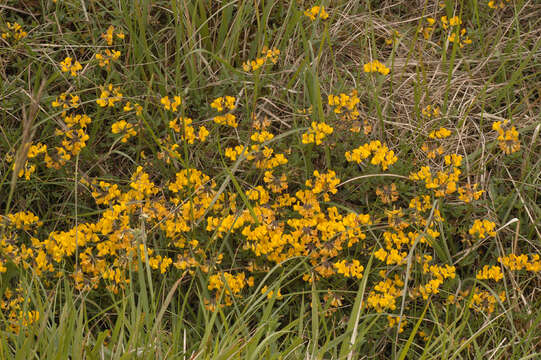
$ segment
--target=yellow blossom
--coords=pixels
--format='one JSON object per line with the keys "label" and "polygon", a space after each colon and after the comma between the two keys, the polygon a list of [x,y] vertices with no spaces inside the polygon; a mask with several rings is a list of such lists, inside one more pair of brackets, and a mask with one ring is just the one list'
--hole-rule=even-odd
{"label": "yellow blossom", "polygon": [[469,234],[478,238],[483,239],[487,237],[487,235],[490,236],[494,236],[497,234],[494,230],[496,226],[497,225],[493,222],[485,219],[481,220],[477,219],[474,222],[474,223],[470,229],[469,230]]}
{"label": "yellow blossom", "polygon": [[137,133],[135,130],[133,125],[129,123],[124,120],[120,120],[112,124],[112,133],[115,134],[122,134],[121,142],[126,143],[129,138],[136,135]]}
{"label": "yellow blossom", "polygon": [[388,68],[383,64],[377,60],[372,60],[374,61],[364,64],[364,65],[363,69],[365,73],[369,73],[378,72],[383,75],[385,75],[389,74],[390,70],[389,68]]}
{"label": "yellow blossom", "polygon": [[327,19],[329,15],[328,14],[323,6],[314,6],[310,9],[304,11],[304,15],[308,17],[309,19],[313,21],[318,17],[322,19],[322,20],[326,20]]}
{"label": "yellow blossom", "polygon": [[314,143],[319,146],[327,136],[333,133],[333,128],[325,123],[318,123],[314,121],[311,124],[311,126],[308,131],[302,135],[302,144],[309,144]]}
{"label": "yellow blossom", "polygon": [[496,281],[497,282],[503,279],[503,274],[499,266],[490,266],[486,265],[481,269],[483,270],[478,271],[476,275],[476,278],[480,280],[487,280],[492,279]]}
{"label": "yellow blossom", "polygon": [[72,77],[76,77],[77,76],[79,71],[82,70],[82,65],[77,61],[72,62],[74,60],[70,57],[66,57],[60,64],[62,72],[70,72],[70,73]]}

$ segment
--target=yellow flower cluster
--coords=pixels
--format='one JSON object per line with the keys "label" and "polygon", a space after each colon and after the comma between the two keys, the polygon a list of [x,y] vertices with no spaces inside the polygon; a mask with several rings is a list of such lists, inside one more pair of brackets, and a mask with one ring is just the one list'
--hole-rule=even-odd
{"label": "yellow flower cluster", "polygon": [[288,188],[287,177],[284,173],[280,176],[278,176],[274,175],[272,171],[266,171],[264,174],[264,181],[272,192],[275,193],[279,193],[287,189]]}
{"label": "yellow flower cluster", "polygon": [[95,54],[95,57],[98,61],[99,66],[102,67],[106,67],[109,69],[112,62],[115,61],[119,59],[121,55],[121,51],[115,50],[106,49],[102,51]]}
{"label": "yellow flower cluster", "polygon": [[38,229],[43,223],[35,214],[30,211],[22,211],[14,213],[10,213],[5,216],[0,216],[0,230],[3,237],[0,240],[0,274],[7,271],[6,264],[11,262],[17,265],[22,264],[25,269],[29,268],[28,262],[33,258],[35,254],[33,250],[27,247],[25,243],[19,244],[14,241],[20,237],[22,232],[23,233],[31,236],[31,241],[34,242],[34,236]]}
{"label": "yellow flower cluster", "polygon": [[354,259],[350,264],[346,260],[342,260],[334,263],[334,268],[336,269],[337,273],[349,278],[354,277],[358,279],[362,279],[364,268],[358,260]]}
{"label": "yellow flower cluster", "polygon": [[433,33],[434,29],[434,25],[436,22],[435,18],[429,17],[424,20],[426,20],[426,24],[420,27],[419,28],[419,32],[422,33],[422,34],[425,39],[425,40],[429,40],[432,33]]}
{"label": "yellow flower cluster", "polygon": [[64,112],[63,111],[62,116],[66,115],[65,111],[69,109],[75,109],[79,107],[80,105],[80,97],[76,95],[69,94],[70,98],[68,101],[67,96],[68,94],[64,92],[59,95],[51,104],[53,108],[60,107],[62,108]]}
{"label": "yellow flower cluster", "polygon": [[95,179],[92,180],[92,183],[90,183],[84,179],[80,179],[82,184],[87,186],[91,189],[91,193],[97,205],[106,205],[110,203],[114,203],[120,199],[121,192],[117,184],[113,184],[103,181],[99,181],[99,182]]}
{"label": "yellow flower cluster", "polygon": [[485,312],[489,314],[494,313],[495,307],[499,299],[500,302],[504,302],[506,298],[505,291],[499,293],[498,299],[494,296],[493,296],[491,292],[484,290],[480,290],[476,288],[473,293],[471,302],[468,307],[472,309],[479,312]]}
{"label": "yellow flower cluster", "polygon": [[5,324],[8,324],[8,328],[10,332],[17,334],[22,330],[24,330],[30,325],[38,321],[40,317],[39,311],[33,310],[25,310],[29,299],[24,295],[25,291],[19,286],[13,290],[8,287],[4,290],[3,297],[0,302],[0,307],[6,319]]}
{"label": "yellow flower cluster", "polygon": [[466,203],[469,203],[474,200],[478,200],[485,191],[483,190],[476,190],[479,184],[475,183],[472,187],[469,183],[464,186],[460,186],[458,189],[459,197],[459,199]]}
{"label": "yellow flower cluster", "polygon": [[[107,43],[107,45],[112,46],[114,41],[115,29],[114,25],[110,25],[106,31],[106,32],[101,34],[101,38],[104,39]],[[118,39],[123,39],[125,38],[125,34],[123,32],[117,31],[116,30],[116,35]]]}
{"label": "yellow flower cluster", "polygon": [[[152,268],[164,273],[172,265],[179,269],[186,269],[203,264],[186,254],[180,257],[177,262],[166,256],[154,254],[154,250],[138,242],[132,221],[138,222],[139,216],[160,228],[177,248],[184,249],[189,245],[203,262],[206,255],[200,252],[197,241],[185,241],[183,235],[190,230],[190,224],[196,216],[200,217],[208,207],[213,196],[213,183],[205,190],[208,177],[197,171],[189,171],[184,170],[177,174],[177,181],[168,185],[174,195],[169,199],[170,205],[163,199],[156,198],[159,189],[139,166],[131,179],[128,191],[123,191],[115,184],[104,182],[82,180],[81,183],[89,187],[97,204],[109,206],[96,223],[83,223],[67,231],[53,232],[43,241],[34,241],[33,250],[37,256],[33,257],[35,271],[49,273],[53,271],[53,266],[74,255],[77,246],[79,250],[80,270],[74,278],[77,288],[84,289],[96,288],[102,280],[110,290],[116,292],[129,282],[127,275],[129,267],[137,267],[138,256]],[[181,202],[178,197],[180,191],[197,191],[193,202]],[[208,267],[201,265],[203,270]]]}
{"label": "yellow flower cluster", "polygon": [[369,134],[371,131],[371,126],[369,125],[367,120],[360,122],[360,113],[358,107],[360,100],[357,95],[357,91],[353,89],[349,94],[341,93],[338,95],[328,95],[328,104],[336,115],[337,114],[340,119],[351,123],[350,131],[354,133],[359,133],[362,128],[365,135]]}
{"label": "yellow flower cluster", "polygon": [[438,156],[444,154],[444,149],[440,142],[437,142],[450,136],[451,132],[447,129],[442,127],[429,133],[429,138],[433,140],[422,143],[421,150],[426,153],[426,154],[429,159],[434,159]]}
{"label": "yellow flower cluster", "polygon": [[452,194],[457,191],[457,184],[461,172],[460,168],[463,157],[461,155],[454,154],[450,155],[445,155],[444,159],[444,163],[447,168],[442,171],[437,171],[434,175],[429,166],[423,166],[420,171],[416,172],[410,174],[410,180],[424,181],[427,189],[433,190],[436,197],[443,197]]}
{"label": "yellow flower cluster", "polygon": [[404,330],[404,328],[407,324],[408,323],[406,319],[404,318],[400,319],[402,318],[399,316],[393,316],[389,315],[387,316],[388,324],[389,328],[394,328],[396,325],[397,327],[400,322],[400,327],[398,331],[398,333],[402,333]]}
{"label": "yellow flower cluster", "polygon": [[506,4],[510,2],[510,0],[501,0],[493,1],[495,0],[492,0],[488,1],[488,6],[492,9],[501,9],[505,8]]}
{"label": "yellow flower cluster", "polygon": [[[375,257],[382,262],[386,263],[388,265],[392,265],[396,264],[398,265],[402,264],[405,260],[407,253],[405,252],[400,252],[396,249],[393,248],[388,251],[382,248],[381,248],[373,254]],[[392,233],[387,233],[390,234]]]}
{"label": "yellow flower cluster", "polygon": [[129,138],[134,136],[138,134],[137,133],[135,129],[133,124],[129,123],[124,120],[119,120],[121,121],[114,122],[112,125],[111,129],[113,134],[120,134],[122,135],[121,140],[122,143],[126,143]]}
{"label": "yellow flower cluster", "polygon": [[397,188],[395,183],[390,184],[392,185],[384,185],[383,188],[378,187],[376,190],[376,195],[379,197],[383,204],[389,204],[394,202],[399,199],[398,198],[398,193]]}
{"label": "yellow flower cluster", "polygon": [[443,139],[448,137],[451,135],[451,131],[443,127],[440,128],[440,129],[432,131],[429,135],[429,138],[434,139]]}
{"label": "yellow flower cluster", "polygon": [[267,294],[267,298],[270,299],[272,299],[275,295],[276,297],[276,299],[282,299],[282,297],[283,297],[279,288],[276,292],[276,295],[273,290],[269,290],[268,286],[264,286],[261,290],[261,294]]}
{"label": "yellow flower cluster", "polygon": [[324,10],[326,9],[322,6],[313,6],[313,7],[309,9],[304,11],[304,15],[313,21],[318,17],[323,20],[326,20],[329,16],[329,14]]}
{"label": "yellow flower cluster", "polygon": [[457,42],[462,49],[466,45],[472,44],[472,40],[467,36],[467,32],[466,28],[461,28],[462,21],[457,15],[449,19],[447,16],[442,16],[441,19],[443,29],[446,30],[450,29],[451,32],[448,37],[448,41],[452,43]]}
{"label": "yellow flower cluster", "polygon": [[193,121],[191,118],[181,117],[182,118],[175,119],[169,122],[169,127],[176,133],[181,134],[181,140],[188,142],[189,144],[193,144],[196,139],[203,142],[208,138],[209,132],[205,126],[200,126],[196,136],[195,128],[192,125]]}
{"label": "yellow flower cluster", "polygon": [[469,234],[479,239],[483,239],[489,236],[494,236],[497,234],[494,230],[497,225],[493,222],[485,219],[481,220],[477,219],[469,230]]}
{"label": "yellow flower cluster", "polygon": [[432,259],[432,256],[428,255],[424,255],[422,260],[423,268],[423,274],[431,274],[431,278],[426,284],[418,286],[418,289],[413,289],[412,294],[414,296],[420,294],[426,301],[431,294],[438,294],[440,286],[443,284],[444,280],[449,278],[454,279],[456,274],[456,267],[445,264],[444,266],[434,265],[429,265],[429,263]]}
{"label": "yellow flower cluster", "polygon": [[[221,97],[214,100],[211,104],[211,108],[215,109],[219,112],[228,111],[232,111],[236,109],[236,101],[235,97],[229,96]],[[238,123],[235,115],[230,112],[225,113],[227,114],[222,115],[218,115],[214,117],[213,121],[218,124],[222,125],[226,125],[237,129]]]}
{"label": "yellow flower cluster", "polygon": [[257,143],[263,143],[270,140],[274,138],[274,135],[267,131],[263,131],[265,130],[262,131],[253,133],[250,138],[251,140]]}
{"label": "yellow flower cluster", "polygon": [[513,271],[517,271],[525,269],[526,271],[535,272],[541,272],[541,256],[538,254],[533,254],[529,256],[525,254],[517,255],[512,253],[503,257],[499,257],[498,261],[508,268]]}
{"label": "yellow flower cluster", "polygon": [[365,304],[370,308],[374,308],[379,313],[383,312],[385,309],[396,310],[396,298],[403,296],[402,287],[404,286],[404,282],[395,273],[394,279],[386,278],[384,270],[380,275],[385,278],[374,286],[374,290],[370,291]]}
{"label": "yellow flower cluster", "polygon": [[134,110],[135,110],[135,112],[136,116],[140,116],[142,114],[143,108],[140,104],[136,103],[133,104],[129,101],[128,100],[123,108],[123,111],[128,112]]}
{"label": "yellow flower cluster", "polygon": [[213,108],[220,112],[224,111],[224,109],[230,110],[231,111],[236,109],[236,105],[235,104],[236,100],[235,97],[227,96],[223,97],[220,97],[214,100],[211,104],[211,108]]}
{"label": "yellow flower cluster", "polygon": [[86,142],[89,138],[89,135],[85,132],[87,125],[92,121],[87,115],[83,115],[77,114],[78,115],[71,116],[67,115],[64,119],[64,121],[68,127],[67,131],[57,129],[55,133],[58,136],[64,136],[64,137],[61,143],[66,152],[70,153],[74,156],[79,154],[82,149],[86,146]]}
{"label": "yellow flower cluster", "polygon": [[428,105],[422,109],[422,115],[427,118],[435,118],[439,117],[440,113],[440,109],[439,106],[429,105]]}
{"label": "yellow flower cluster", "polygon": [[319,146],[328,135],[332,134],[334,129],[330,126],[323,122],[318,123],[318,122],[313,121],[308,131],[302,135],[302,144],[309,144],[314,143]]}
{"label": "yellow flower cluster", "polygon": [[155,270],[159,269],[160,273],[160,274],[164,274],[172,263],[174,263],[172,259],[168,257],[163,257],[160,255],[156,255],[156,256],[149,258],[149,259],[148,263],[151,268]]}
{"label": "yellow flower cluster", "polygon": [[345,114],[347,119],[355,119],[359,117],[359,113],[357,107],[360,101],[357,95],[357,91],[352,91],[349,95],[342,93],[338,95],[332,95],[332,94],[328,96],[328,106],[334,107],[333,112],[337,114]]}
{"label": "yellow flower cluster", "polygon": [[450,19],[449,20],[447,16],[443,16],[441,17],[442,27],[446,30],[450,27],[448,26],[454,27],[462,25],[462,21],[458,16],[454,16]]}
{"label": "yellow flower cluster", "polygon": [[268,49],[265,45],[261,52],[261,56],[254,60],[250,60],[243,63],[242,67],[244,71],[249,72],[255,72],[269,62],[273,64],[276,64],[278,60],[278,56],[280,55],[280,50],[276,48],[272,49]]}
{"label": "yellow flower cluster", "polygon": [[511,121],[507,120],[502,121],[497,121],[492,124],[492,129],[498,132],[498,143],[500,148],[504,153],[508,155],[516,152],[520,150],[520,142],[518,138],[519,136],[518,132],[514,126],[510,126],[510,122]]}
{"label": "yellow flower cluster", "polygon": [[359,164],[371,156],[373,156],[370,163],[374,165],[380,165],[383,170],[387,170],[389,166],[395,163],[398,159],[395,155],[393,150],[389,150],[389,148],[384,144],[382,144],[379,140],[375,140],[364,144],[357,148],[351,151],[346,151],[345,156],[346,160],[350,162],[355,162]]}
{"label": "yellow flower cluster", "polygon": [[[29,160],[35,158],[40,155],[47,152],[47,146],[41,143],[32,144],[28,147],[27,156],[24,164],[18,171],[18,177],[22,177],[24,176],[26,180],[29,180],[31,175],[36,171],[36,165],[30,162]],[[14,172],[16,169],[16,163],[14,163],[13,168]],[[8,162],[11,162],[11,159],[8,159]]]}
{"label": "yellow flower cluster", "polygon": [[86,143],[89,139],[89,136],[86,132],[86,128],[91,122],[91,118],[84,114],[69,115],[64,111],[63,113],[65,125],[60,129],[55,129],[55,136],[62,136],[61,145],[50,149],[45,155],[44,160],[45,163],[48,168],[60,169],[71,157],[79,154],[84,147],[86,147]]}
{"label": "yellow flower cluster", "polygon": [[243,272],[241,272],[236,275],[234,275],[228,272],[221,272],[221,273],[209,276],[208,286],[208,290],[216,290],[216,301],[221,297],[223,292],[225,295],[224,302],[227,306],[232,304],[231,295],[238,295],[246,286],[250,287],[254,285],[254,278],[252,277],[246,279],[246,274]]}
{"label": "yellow flower cluster", "polygon": [[167,96],[160,98],[160,102],[163,106],[165,110],[169,110],[176,113],[178,106],[182,105],[182,101],[180,96],[175,96],[173,97],[173,101],[170,100],[168,96]]}
{"label": "yellow flower cluster", "polygon": [[28,35],[26,31],[24,31],[21,25],[16,22],[12,23],[8,22],[6,23],[7,29],[7,30],[1,34],[1,38],[5,40],[8,40],[12,38],[16,42],[20,41]]}
{"label": "yellow flower cluster", "polygon": [[101,88],[101,92],[100,97],[95,102],[101,107],[114,107],[116,103],[122,100],[123,96],[121,92],[119,87],[114,87],[111,83],[106,86]]}
{"label": "yellow flower cluster", "polygon": [[74,60],[70,57],[66,57],[60,64],[62,72],[70,72],[70,73],[72,77],[76,77],[77,76],[79,71],[83,69],[81,64],[77,61],[72,61]]}
{"label": "yellow flower cluster", "polygon": [[377,60],[374,60],[370,62],[365,64],[364,63],[363,69],[365,73],[372,73],[377,72],[383,75],[388,75],[390,71],[391,70],[382,63]]}
{"label": "yellow flower cluster", "polygon": [[30,211],[20,211],[22,212],[12,213],[8,214],[5,221],[0,222],[0,226],[4,227],[5,226],[21,230],[29,231],[32,227],[37,226],[39,227],[43,224],[35,214]]}
{"label": "yellow flower cluster", "polygon": [[386,45],[393,45],[396,41],[396,40],[400,38],[401,36],[400,32],[396,30],[394,30],[389,38],[386,38],[385,41]]}
{"label": "yellow flower cluster", "polygon": [[486,265],[481,269],[483,270],[478,271],[476,275],[476,278],[480,280],[489,280],[491,279],[496,281],[497,282],[503,279],[503,273],[501,272],[501,268],[498,266],[490,266]]}
{"label": "yellow flower cluster", "polygon": [[312,193],[318,195],[322,195],[324,201],[330,201],[330,195],[336,194],[338,190],[337,191],[336,186],[341,182],[336,176],[335,172],[331,170],[326,173],[320,173],[316,169],[313,174],[314,180],[310,179],[305,182],[306,187],[311,189]]}
{"label": "yellow flower cluster", "polygon": [[272,169],[288,162],[287,158],[283,154],[279,153],[275,154],[273,149],[266,146],[261,147],[259,144],[254,144],[249,147],[238,145],[233,148],[231,147],[226,148],[225,152],[225,156],[234,161],[242,154],[244,153],[245,158],[250,161],[254,161],[255,167],[259,169]]}

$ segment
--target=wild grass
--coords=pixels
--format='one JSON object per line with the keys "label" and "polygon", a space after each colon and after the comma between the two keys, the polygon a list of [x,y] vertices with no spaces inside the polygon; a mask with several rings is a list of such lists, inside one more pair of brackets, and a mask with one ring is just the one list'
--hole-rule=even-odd
{"label": "wild grass", "polygon": [[[388,1],[296,1],[6,0],[0,4],[0,291],[0,357],[7,359],[456,359],[536,359],[541,357],[541,178],[541,99],[541,7],[532,0]],[[388,68],[366,73],[365,66],[376,59]],[[303,12],[321,6],[312,20]],[[102,66],[96,54],[113,58],[118,56]],[[332,106],[329,96],[347,99]],[[412,198],[422,202],[422,211],[416,211]],[[446,178],[434,184],[437,170]],[[418,173],[425,166],[433,178]]]}

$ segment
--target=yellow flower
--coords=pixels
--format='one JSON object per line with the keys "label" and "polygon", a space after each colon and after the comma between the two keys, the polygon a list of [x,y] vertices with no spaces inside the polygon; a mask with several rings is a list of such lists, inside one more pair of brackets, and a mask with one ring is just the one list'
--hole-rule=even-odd
{"label": "yellow flower", "polygon": [[443,139],[448,137],[451,135],[451,131],[443,127],[440,128],[440,129],[432,131],[429,135],[430,138],[433,139]]}
{"label": "yellow flower", "polygon": [[280,55],[280,50],[276,48],[268,49],[265,45],[261,52],[261,56],[253,60],[249,60],[243,63],[242,67],[244,71],[248,72],[252,71],[256,71],[266,64],[269,60],[272,64],[276,64],[278,60],[278,56]]}
{"label": "yellow flower", "polygon": [[503,257],[499,257],[498,261],[508,268],[513,271],[518,271],[524,269],[531,272],[541,272],[541,255],[537,254],[530,255],[531,259],[526,254],[518,255],[512,253]]}
{"label": "yellow flower", "polygon": [[369,143],[362,144],[359,148],[349,151],[345,153],[346,160],[349,162],[354,162],[359,163],[373,155],[371,162],[371,164],[376,165],[381,165],[383,170],[387,170],[389,166],[395,163],[399,159],[395,156],[394,151],[388,149],[386,145],[381,143],[378,139]]}
{"label": "yellow flower", "polygon": [[326,20],[327,19],[329,15],[328,14],[323,6],[315,6],[310,9],[304,11],[304,15],[308,17],[309,19],[313,21],[318,17],[322,19],[322,20]]}
{"label": "yellow flower", "polygon": [[458,188],[459,198],[461,200],[467,203],[471,202],[473,200],[478,200],[484,192],[484,190],[480,190],[476,191],[478,185],[476,182],[473,186],[473,187],[469,184],[466,185]]}
{"label": "yellow flower", "polygon": [[302,135],[302,143],[305,144],[315,143],[316,145],[320,145],[327,136],[333,133],[333,128],[325,123],[321,122],[320,123],[312,122],[311,127],[307,132]]}
{"label": "yellow flower", "polygon": [[252,134],[251,139],[253,141],[259,143],[263,143],[270,140],[274,138],[274,135],[266,131],[262,131],[260,132],[256,132]]}
{"label": "yellow flower", "polygon": [[354,260],[349,264],[344,260],[336,262],[333,266],[336,269],[338,274],[342,274],[345,277],[354,277],[358,279],[362,279],[364,268],[358,260]]}
{"label": "yellow flower", "polygon": [[14,23],[7,22],[6,25],[7,25],[8,31],[1,34],[2,39],[7,40],[11,38],[12,38],[17,42],[24,38],[28,35],[26,31],[24,31],[21,25],[16,22]]}
{"label": "yellow flower", "polygon": [[501,9],[505,8],[506,4],[510,2],[510,0],[495,0],[497,1],[492,0],[488,2],[488,6],[492,9]]}
{"label": "yellow flower", "polygon": [[[30,211],[22,211],[20,212],[7,214],[7,218],[8,222],[7,221],[8,226],[13,227],[16,229],[26,230],[27,231],[31,229],[31,227],[35,226],[39,227],[43,224],[35,214]],[[0,222],[0,226],[3,226],[2,222]]]}
{"label": "yellow flower", "polygon": [[283,174],[280,176],[276,176],[271,172],[273,171],[266,171],[264,174],[264,181],[269,187],[271,191],[275,193],[279,193],[288,188],[287,178],[285,174]]}
{"label": "yellow flower", "polygon": [[82,65],[77,61],[73,62],[73,59],[70,57],[66,57],[60,64],[62,72],[70,72],[71,76],[75,77],[78,75],[78,71],[82,70]]}
{"label": "yellow flower", "polygon": [[366,302],[368,306],[375,309],[379,313],[385,309],[396,310],[396,298],[402,296],[402,292],[400,288],[405,284],[399,278],[396,274],[394,280],[387,278],[380,282],[376,284],[373,291],[370,291]]}
{"label": "yellow flower", "polygon": [[117,50],[111,50],[107,49],[103,51],[96,53],[95,57],[98,61],[98,63],[100,67],[106,67],[109,69],[112,61],[115,61],[119,59],[121,55],[121,52]]}
{"label": "yellow flower", "polygon": [[63,109],[74,108],[78,108],[80,105],[80,100],[79,96],[70,94],[70,100],[67,99],[67,95],[66,93],[62,93],[50,104],[54,107],[62,107]]}
{"label": "yellow flower", "polygon": [[[101,34],[101,38],[105,40],[109,46],[113,45],[115,29],[114,25],[110,25],[106,31],[105,33]],[[125,34],[123,32],[117,31],[116,35],[118,39],[123,39],[125,38]]]}
{"label": "yellow flower", "polygon": [[381,198],[382,203],[387,204],[389,204],[397,200],[398,200],[398,192],[395,184],[393,182],[390,186],[388,185],[383,186],[383,188],[378,187],[376,190],[376,195]]}
{"label": "yellow flower", "polygon": [[400,327],[398,331],[400,333],[404,332],[404,328],[407,324],[407,320],[403,318],[401,320],[399,316],[398,317],[392,316],[388,315],[390,316],[387,316],[389,328],[392,328],[396,326],[400,323]]}
{"label": "yellow flower", "polygon": [[482,270],[481,270],[477,273],[476,278],[480,280],[487,280],[492,279],[496,281],[497,282],[503,279],[503,274],[499,266],[491,266],[485,265]]}
{"label": "yellow flower", "polygon": [[225,110],[223,109],[227,109],[231,111],[236,109],[236,104],[235,106],[236,99],[235,97],[227,96],[223,97],[216,98],[213,102],[212,102],[210,106],[215,109],[219,112],[221,112]]}
{"label": "yellow flower", "polygon": [[[261,294],[263,294],[267,293],[267,297],[268,299],[272,299],[273,298],[275,293],[274,292],[273,290],[268,291],[268,286],[264,286],[261,290]],[[280,289],[278,289],[278,290],[276,293],[276,299],[282,299],[282,295],[280,291]]]}
{"label": "yellow flower", "polygon": [[389,68],[388,68],[383,64],[377,60],[372,60],[374,61],[364,64],[363,70],[364,68],[364,72],[369,73],[378,72],[383,75],[385,75],[389,74],[390,70]]}
{"label": "yellow flower", "polygon": [[313,174],[315,178],[315,180],[312,185],[312,181],[310,180],[306,182],[306,186],[312,188],[311,191],[315,194],[323,194],[324,201],[330,201],[329,194],[336,194],[338,190],[337,191],[336,186],[341,182],[336,176],[335,172],[331,170],[326,173],[321,174],[316,169]]}
{"label": "yellow flower", "polygon": [[426,17],[426,21],[428,25],[429,26],[422,26],[419,28],[419,32],[423,34],[423,37],[427,40],[429,40],[431,35],[434,30],[433,24],[434,25],[436,21],[434,18],[428,17],[427,19]]}
{"label": "yellow flower", "polygon": [[500,292],[498,299],[495,297],[488,291],[475,288],[469,308],[474,309],[475,311],[491,313],[495,311],[495,306],[498,301],[505,302],[505,292]]}
{"label": "yellow flower", "polygon": [[388,45],[392,45],[401,35],[398,31],[394,30],[390,38],[385,39],[385,43]]}
{"label": "yellow flower", "polygon": [[128,123],[124,120],[121,120],[116,122],[112,124],[112,133],[115,134],[122,134],[121,142],[126,143],[129,138],[136,135],[137,133],[134,128],[133,124]]}
{"label": "yellow flower", "polygon": [[519,136],[518,132],[514,126],[509,126],[511,125],[509,120],[499,121],[494,122],[492,128],[499,134],[498,138],[498,143],[500,148],[504,153],[508,155],[512,153],[516,152],[520,150],[520,142],[518,138]]}
{"label": "yellow flower", "polygon": [[164,107],[165,110],[170,110],[174,112],[176,112],[179,105],[183,104],[182,103],[180,96],[175,96],[173,97],[173,101],[170,100],[168,96],[166,96],[161,98],[160,102]]}
{"label": "yellow flower", "polygon": [[470,229],[469,230],[469,234],[473,236],[475,236],[481,239],[487,238],[487,234],[489,236],[494,236],[497,234],[494,230],[496,226],[496,224],[495,223],[485,219],[481,220],[477,219],[474,222],[474,223]]}

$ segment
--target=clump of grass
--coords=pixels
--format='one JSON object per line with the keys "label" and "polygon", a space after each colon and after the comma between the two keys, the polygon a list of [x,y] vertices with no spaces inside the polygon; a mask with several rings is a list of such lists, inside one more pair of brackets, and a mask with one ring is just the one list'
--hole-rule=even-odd
{"label": "clump of grass", "polygon": [[536,68],[540,45],[537,7],[527,2],[465,2],[413,3],[336,1],[331,3],[286,2],[126,1],[103,3],[58,0],[39,3],[9,1],[0,7],[2,102],[0,109],[0,189],[2,212],[0,223],[0,349],[3,357],[136,358],[363,358],[534,358],[539,355],[541,313],[537,293],[541,263],[538,195],[539,181],[539,72]]}

